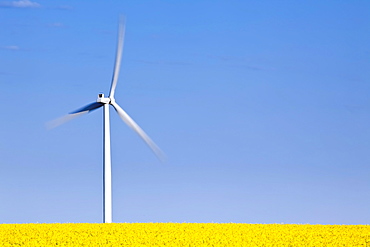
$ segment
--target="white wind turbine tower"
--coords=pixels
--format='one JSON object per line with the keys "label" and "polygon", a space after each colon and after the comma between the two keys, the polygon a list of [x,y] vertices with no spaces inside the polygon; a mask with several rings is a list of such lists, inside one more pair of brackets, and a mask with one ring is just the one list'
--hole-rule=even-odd
{"label": "white wind turbine tower", "polygon": [[120,68],[121,58],[123,48],[125,27],[122,19],[119,23],[119,27],[117,48],[115,64],[111,85],[110,92],[108,97],[104,97],[104,94],[99,94],[96,102],[90,104],[66,115],[47,124],[48,128],[53,128],[70,120],[81,115],[88,113],[101,107],[103,107],[103,178],[103,223],[112,223],[112,192],[111,159],[110,132],[109,105],[112,105],[122,120],[141,137],[161,160],[164,156],[162,152],[158,147],[142,129],[136,123],[116,102],[114,96]]}

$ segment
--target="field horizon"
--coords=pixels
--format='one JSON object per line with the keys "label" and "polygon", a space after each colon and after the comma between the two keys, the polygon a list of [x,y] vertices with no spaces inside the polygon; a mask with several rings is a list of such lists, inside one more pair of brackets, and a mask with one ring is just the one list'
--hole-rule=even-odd
{"label": "field horizon", "polygon": [[172,223],[38,223],[16,224],[0,224],[0,243],[4,246],[22,245],[29,246],[53,246],[57,245],[68,246],[153,246],[263,246],[269,245],[288,246],[366,246],[370,243],[370,225],[321,225],[299,224],[263,224],[241,223]]}

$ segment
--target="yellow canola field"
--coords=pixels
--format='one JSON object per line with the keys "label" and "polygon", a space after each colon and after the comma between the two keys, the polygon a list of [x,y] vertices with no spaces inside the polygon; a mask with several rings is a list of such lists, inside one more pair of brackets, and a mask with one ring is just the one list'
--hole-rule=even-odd
{"label": "yellow canola field", "polygon": [[283,224],[260,224],[212,223],[127,223],[93,224],[85,223],[71,224],[0,224],[0,246],[194,246],[198,247],[207,246],[323,246],[370,246],[370,225],[305,225]]}

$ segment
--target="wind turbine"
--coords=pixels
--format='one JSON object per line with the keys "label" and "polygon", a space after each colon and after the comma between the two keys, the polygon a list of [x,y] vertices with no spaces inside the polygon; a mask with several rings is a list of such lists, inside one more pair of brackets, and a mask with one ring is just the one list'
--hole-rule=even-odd
{"label": "wind turbine", "polygon": [[103,223],[112,223],[112,201],[111,156],[110,133],[110,128],[109,105],[113,106],[120,118],[132,129],[136,132],[161,160],[162,160],[164,156],[162,152],[158,147],[151,139],[139,126],[116,102],[114,96],[117,84],[121,61],[124,40],[125,26],[121,18],[119,24],[117,48],[115,64],[113,74],[109,96],[105,98],[104,94],[100,93],[96,101],[68,114],[58,119],[52,121],[47,124],[47,128],[53,128],[77,117],[83,115],[99,108],[103,106],[103,182]]}

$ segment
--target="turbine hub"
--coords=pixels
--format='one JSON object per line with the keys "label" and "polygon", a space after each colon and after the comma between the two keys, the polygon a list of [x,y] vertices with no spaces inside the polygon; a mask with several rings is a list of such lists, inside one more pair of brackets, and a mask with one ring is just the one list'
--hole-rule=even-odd
{"label": "turbine hub", "polygon": [[111,103],[110,102],[110,98],[104,97],[104,94],[101,93],[98,95],[97,102],[107,104]]}

